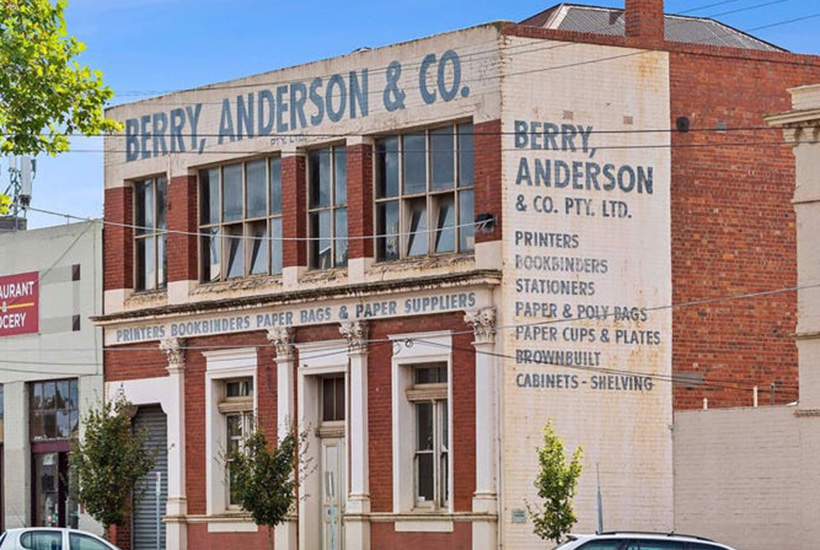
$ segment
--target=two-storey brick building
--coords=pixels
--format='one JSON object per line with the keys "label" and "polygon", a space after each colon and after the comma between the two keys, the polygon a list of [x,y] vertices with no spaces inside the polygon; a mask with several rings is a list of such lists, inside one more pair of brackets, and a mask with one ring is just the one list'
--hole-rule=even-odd
{"label": "two-storey brick building", "polygon": [[[761,299],[723,301],[740,294],[795,286],[791,153],[758,129],[765,114],[787,108],[786,87],[818,79],[820,59],[792,54],[710,20],[664,16],[661,0],[629,0],[625,11],[561,5],[520,23],[489,24],[115,107],[109,114],[125,123],[125,134],[106,139],[105,218],[105,369],[108,394],[123,391],[139,408],[136,419],[168,450],[158,462],[164,520],[161,536],[168,548],[209,548],[266,543],[267,533],[256,528],[234,503],[224,459],[255,421],[281,435],[292,422],[308,433],[308,455],[316,469],[302,480],[298,511],[275,534],[276,548],[540,547],[524,509],[532,500],[541,428],[550,417],[569,446],[584,445],[586,459],[576,502],[582,531],[595,529],[598,469],[608,528],[673,529],[672,414],[674,406],[730,406],[751,399],[750,386],[779,383],[781,402],[795,397],[794,296],[784,292]],[[141,549],[156,538],[151,501],[138,502],[130,528],[117,533],[118,544]],[[671,375],[682,375],[686,383],[672,388]],[[706,300],[695,307],[670,306]]]}

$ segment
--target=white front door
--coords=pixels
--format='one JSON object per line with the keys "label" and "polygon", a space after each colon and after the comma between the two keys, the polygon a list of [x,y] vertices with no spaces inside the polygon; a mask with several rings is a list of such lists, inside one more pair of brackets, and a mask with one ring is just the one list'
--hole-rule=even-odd
{"label": "white front door", "polygon": [[322,497],[321,501],[322,529],[322,550],[343,550],[344,546],[343,513],[344,515],[347,490],[346,476],[345,449],[344,438],[326,437],[321,439],[321,471]]}

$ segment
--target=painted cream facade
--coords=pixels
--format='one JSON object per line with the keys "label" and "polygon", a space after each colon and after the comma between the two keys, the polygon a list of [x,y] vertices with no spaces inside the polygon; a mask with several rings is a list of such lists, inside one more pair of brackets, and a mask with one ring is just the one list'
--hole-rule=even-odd
{"label": "painted cream facade", "polygon": [[[65,445],[58,453],[51,450],[45,453],[51,456],[68,451],[66,438],[60,443],[44,440],[34,442],[30,420],[31,389],[33,383],[57,380],[76,380],[79,402],[74,404],[81,416],[98,402],[103,390],[102,356],[102,331],[91,323],[89,318],[101,312],[102,271],[101,266],[102,235],[101,226],[95,223],[72,224],[3,234],[0,238],[0,276],[36,272],[39,276],[39,331],[35,333],[0,337],[0,354],[3,363],[0,373],[4,396],[3,481],[4,526],[8,528],[33,525],[33,446]],[[85,514],[79,514],[79,527],[99,534],[102,528]]]}
{"label": "painted cream facade", "polygon": [[[533,481],[542,426],[551,417],[568,450],[583,446],[584,466],[576,498],[579,533],[597,529],[596,472],[600,473],[606,527],[621,526],[645,530],[666,530],[672,526],[672,405],[670,384],[654,379],[671,375],[671,312],[662,306],[671,303],[670,184],[670,149],[641,147],[668,142],[668,134],[635,133],[664,127],[669,119],[668,59],[666,52],[651,53],[600,46],[511,38],[505,51],[503,87],[504,275],[501,300],[500,336],[505,356],[503,385],[504,539],[512,548],[538,547],[530,523],[513,523],[516,510],[519,516],[536,497]],[[588,63],[608,56],[618,59],[605,63]]]}

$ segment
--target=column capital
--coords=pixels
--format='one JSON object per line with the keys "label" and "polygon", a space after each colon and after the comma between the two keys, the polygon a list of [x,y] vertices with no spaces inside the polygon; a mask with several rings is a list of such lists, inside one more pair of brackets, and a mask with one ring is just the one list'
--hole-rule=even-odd
{"label": "column capital", "polygon": [[475,341],[474,344],[489,344],[494,342],[496,330],[495,326],[496,316],[496,310],[492,306],[480,309],[466,312],[464,318],[464,322],[473,328]]}
{"label": "column capital", "polygon": [[368,346],[367,338],[368,340],[369,329],[368,322],[363,320],[347,320],[341,322],[339,330],[341,334],[348,342],[348,351],[351,353],[366,353]]}
{"label": "column capital", "polygon": [[168,362],[168,371],[177,370],[182,371],[185,367],[185,349],[184,351],[185,340],[180,338],[172,337],[171,337],[160,340],[159,349],[166,355]]}
{"label": "column capital", "polygon": [[275,347],[277,361],[286,361],[293,360],[294,356],[293,339],[294,329],[290,326],[277,326],[267,329],[267,338]]}

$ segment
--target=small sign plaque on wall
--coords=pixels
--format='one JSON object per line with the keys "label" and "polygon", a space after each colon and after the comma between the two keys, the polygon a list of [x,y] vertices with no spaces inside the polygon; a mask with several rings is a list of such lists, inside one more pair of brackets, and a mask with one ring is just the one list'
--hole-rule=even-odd
{"label": "small sign plaque on wall", "polygon": [[511,512],[511,523],[517,523],[521,524],[526,523],[526,514],[525,510],[521,509],[513,509]]}

